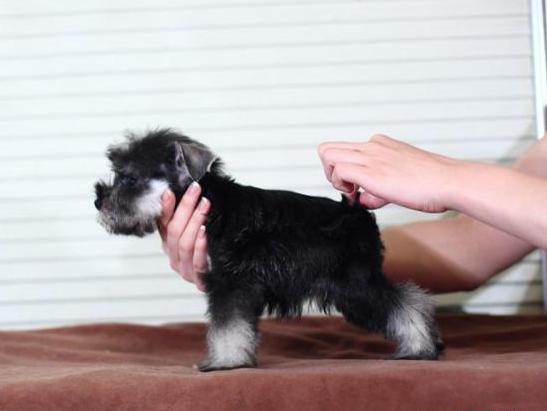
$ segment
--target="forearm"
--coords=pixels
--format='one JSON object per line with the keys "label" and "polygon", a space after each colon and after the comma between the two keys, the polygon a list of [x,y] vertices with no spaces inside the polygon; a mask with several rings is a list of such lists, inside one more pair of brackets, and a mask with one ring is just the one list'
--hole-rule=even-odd
{"label": "forearm", "polygon": [[519,171],[496,166],[482,164],[461,162],[454,171],[452,182],[447,186],[447,203],[450,208],[490,225],[537,247],[547,249],[547,179],[525,174]]}
{"label": "forearm", "polygon": [[462,247],[461,239],[467,236],[462,232],[463,228],[456,219],[445,220],[429,222],[420,222],[397,226],[384,230],[382,236],[385,247],[384,272],[391,279],[397,282],[412,281],[434,293],[474,288],[473,274],[469,267],[465,266],[467,259],[459,259],[466,254]]}
{"label": "forearm", "polygon": [[382,233],[386,247],[385,270],[387,275],[396,280],[412,280],[436,292],[470,289],[484,283],[488,278],[517,261],[533,249],[532,245],[547,248],[547,209],[547,139],[543,138],[519,158],[513,170],[500,167],[465,162],[425,151],[383,135],[375,135],[366,143],[335,142],[322,144],[318,149],[327,178],[337,189],[348,192],[348,188],[360,187],[364,190],[359,196],[359,202],[369,208],[377,208],[387,203],[393,203],[407,208],[433,213],[451,209],[463,213],[456,218],[427,223],[418,223],[392,228]]}
{"label": "forearm", "polygon": [[382,234],[386,250],[384,268],[386,275],[394,281],[412,281],[433,292],[440,293],[474,289],[533,250],[532,246],[524,241],[463,215],[448,219],[428,222],[419,222],[386,229]]}
{"label": "forearm", "polygon": [[[515,263],[534,249],[531,244],[505,232],[465,215],[460,215],[451,219],[429,222],[420,222],[391,228],[382,233],[386,247],[386,255],[384,268],[388,276],[397,281],[411,280],[435,292],[450,292],[476,288],[494,275]],[[512,168],[517,171],[541,178],[547,178],[547,140],[544,138],[524,152]]]}

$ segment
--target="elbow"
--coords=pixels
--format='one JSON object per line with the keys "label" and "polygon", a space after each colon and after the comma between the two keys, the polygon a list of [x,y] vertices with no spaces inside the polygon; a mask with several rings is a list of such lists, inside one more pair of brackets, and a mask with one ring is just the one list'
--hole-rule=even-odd
{"label": "elbow", "polygon": [[481,286],[485,284],[495,273],[485,272],[487,271],[482,271],[477,273],[469,272],[463,272],[453,273],[452,278],[456,279],[454,286],[454,291],[473,291],[477,289]]}
{"label": "elbow", "polygon": [[478,278],[466,278],[461,280],[458,286],[458,291],[462,291],[466,292],[473,291],[480,287],[485,282]]}

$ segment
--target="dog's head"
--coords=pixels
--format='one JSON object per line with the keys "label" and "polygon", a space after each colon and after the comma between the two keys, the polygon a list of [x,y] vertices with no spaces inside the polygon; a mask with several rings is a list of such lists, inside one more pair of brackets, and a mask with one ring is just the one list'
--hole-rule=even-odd
{"label": "dog's head", "polygon": [[157,227],[157,219],[161,215],[162,207],[161,196],[168,188],[174,192],[178,200],[191,183],[200,180],[211,168],[218,159],[205,145],[168,129],[149,132],[141,137],[129,135],[126,142],[108,148],[107,156],[110,161],[114,177],[111,183],[100,181],[95,184],[95,206],[99,211],[99,221],[110,233],[142,236],[155,231]]}

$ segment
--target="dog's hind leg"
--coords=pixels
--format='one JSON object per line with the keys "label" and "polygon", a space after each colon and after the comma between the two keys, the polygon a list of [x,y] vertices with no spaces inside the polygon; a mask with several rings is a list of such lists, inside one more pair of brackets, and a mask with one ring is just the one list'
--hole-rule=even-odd
{"label": "dog's hind leg", "polygon": [[389,315],[386,330],[386,336],[398,343],[398,348],[393,357],[397,359],[437,359],[444,347],[434,319],[434,303],[430,296],[413,283],[400,283],[393,286],[394,290],[393,295],[394,302],[393,307]]}
{"label": "dog's hind leg", "polygon": [[258,320],[261,311],[258,302],[247,296],[226,292],[209,293],[209,310],[210,322],[207,336],[208,358],[198,365],[199,370],[203,372],[217,370],[223,370],[256,366],[256,350],[258,343],[258,332],[257,328]]}
{"label": "dog's hind leg", "polygon": [[366,265],[356,264],[351,267],[347,282],[339,288],[336,300],[336,307],[345,317],[349,322],[372,331],[383,332],[387,338],[396,342],[398,346],[393,358],[398,359],[437,359],[442,347],[440,337],[435,325],[434,317],[434,305],[430,297],[418,287],[410,283],[392,285],[380,272],[372,273]]}

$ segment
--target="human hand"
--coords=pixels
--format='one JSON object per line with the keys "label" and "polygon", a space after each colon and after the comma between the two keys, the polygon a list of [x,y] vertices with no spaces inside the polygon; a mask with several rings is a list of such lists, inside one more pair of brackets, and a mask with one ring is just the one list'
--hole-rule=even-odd
{"label": "human hand", "polygon": [[389,203],[393,203],[416,210],[433,213],[446,211],[451,205],[452,186],[454,182],[454,170],[463,162],[422,150],[410,145],[383,135],[375,135],[366,143],[329,142],[321,144],[317,149],[324,167],[325,175],[334,187],[350,196],[354,196],[359,187],[365,191],[358,193],[359,203],[372,209],[381,207]]}
{"label": "human hand", "polygon": [[183,196],[175,210],[176,196],[170,191],[166,191],[162,197],[162,213],[159,223],[159,231],[161,236],[163,249],[169,258],[171,268],[178,273],[186,280],[195,284],[200,291],[206,291],[202,276],[208,269],[207,252],[207,242],[204,224],[210,207],[210,202],[203,196],[199,202],[201,187],[196,183],[192,183]]}

